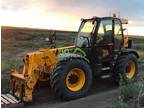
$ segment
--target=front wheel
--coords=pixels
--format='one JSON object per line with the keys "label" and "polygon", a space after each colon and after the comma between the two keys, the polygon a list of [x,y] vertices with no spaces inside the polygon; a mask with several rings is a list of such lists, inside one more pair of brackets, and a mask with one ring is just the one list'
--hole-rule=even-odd
{"label": "front wheel", "polygon": [[62,63],[58,63],[55,68],[54,71],[51,76],[51,84],[52,88],[57,96],[65,100],[75,99],[78,98],[82,97],[86,95],[91,85],[92,81],[92,72],[90,67],[88,63],[82,60],[76,59]]}

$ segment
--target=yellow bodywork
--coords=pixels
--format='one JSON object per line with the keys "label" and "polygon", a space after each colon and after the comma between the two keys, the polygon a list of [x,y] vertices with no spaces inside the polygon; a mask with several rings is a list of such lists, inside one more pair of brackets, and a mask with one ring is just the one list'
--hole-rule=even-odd
{"label": "yellow bodywork", "polygon": [[34,88],[38,80],[43,81],[47,81],[49,79],[49,75],[53,68],[53,67],[57,60],[57,49],[43,49],[35,52],[29,53],[28,53],[24,59],[24,65],[23,72],[18,72],[17,70],[13,69],[11,75],[11,91],[13,94],[21,99],[26,102],[32,101],[32,94],[34,90]]}
{"label": "yellow bodywork", "polygon": [[129,42],[128,33],[128,29],[125,29],[126,34],[124,34],[124,42],[123,46],[124,48],[128,48],[128,40]]}
{"label": "yellow bodywork", "polygon": [[[124,41],[123,48],[128,48],[128,39],[129,41],[128,36],[128,29],[125,29],[126,34],[124,34]],[[128,24],[128,19],[122,18],[120,18],[122,24]]]}

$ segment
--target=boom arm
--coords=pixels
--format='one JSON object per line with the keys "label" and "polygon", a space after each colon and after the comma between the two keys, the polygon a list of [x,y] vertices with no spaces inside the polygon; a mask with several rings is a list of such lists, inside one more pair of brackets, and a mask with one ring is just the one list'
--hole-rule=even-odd
{"label": "boom arm", "polygon": [[11,74],[12,79],[11,84],[12,82],[11,90],[14,95],[18,97],[22,100],[26,102],[31,101],[32,101],[32,94],[34,90],[35,85],[39,79],[42,80],[48,80],[49,78],[49,74],[53,68],[54,64],[55,64],[57,59],[56,50],[52,49],[45,49],[31,53],[28,53],[24,59],[24,66],[23,71],[24,72],[20,73],[14,69]]}

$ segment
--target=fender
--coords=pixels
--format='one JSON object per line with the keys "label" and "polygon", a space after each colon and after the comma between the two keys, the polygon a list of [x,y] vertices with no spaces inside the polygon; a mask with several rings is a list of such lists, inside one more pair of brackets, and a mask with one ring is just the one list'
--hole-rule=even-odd
{"label": "fender", "polygon": [[138,59],[139,57],[139,56],[135,49],[131,49],[127,48],[126,49],[122,49],[121,52],[121,54],[126,53],[130,53],[134,54]]}

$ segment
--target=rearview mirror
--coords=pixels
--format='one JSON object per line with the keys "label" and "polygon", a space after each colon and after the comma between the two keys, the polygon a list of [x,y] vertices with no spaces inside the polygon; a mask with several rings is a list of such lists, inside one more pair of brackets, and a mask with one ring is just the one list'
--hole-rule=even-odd
{"label": "rearview mirror", "polygon": [[81,18],[81,21],[85,20],[83,19],[85,18]]}
{"label": "rearview mirror", "polygon": [[79,36],[86,39],[83,43],[82,47],[89,47],[90,46],[90,42],[88,37],[84,36]]}

